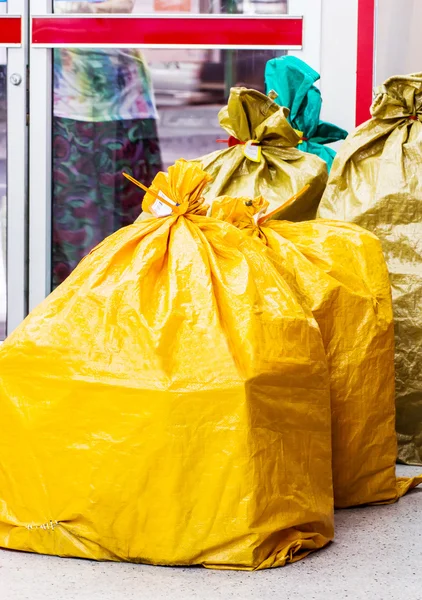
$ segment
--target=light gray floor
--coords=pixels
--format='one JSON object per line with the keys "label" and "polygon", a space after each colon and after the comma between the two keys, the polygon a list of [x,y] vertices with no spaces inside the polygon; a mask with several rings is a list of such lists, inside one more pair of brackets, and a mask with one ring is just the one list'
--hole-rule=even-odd
{"label": "light gray floor", "polygon": [[[230,600],[344,600],[422,600],[422,490],[415,490],[395,505],[339,511],[336,516],[336,541],[326,549],[285,568],[251,573],[207,570],[202,568],[176,569],[112,563],[99,563],[70,559],[64,559],[4,551],[0,551],[0,600],[174,600],[207,599]],[[422,469],[399,467],[399,475],[417,475]]]}

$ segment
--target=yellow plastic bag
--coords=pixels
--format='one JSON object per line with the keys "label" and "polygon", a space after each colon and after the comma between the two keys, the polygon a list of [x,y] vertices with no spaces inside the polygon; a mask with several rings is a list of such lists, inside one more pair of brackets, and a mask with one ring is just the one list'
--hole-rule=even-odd
{"label": "yellow plastic bag", "polygon": [[261,194],[270,202],[270,210],[279,206],[282,198],[289,198],[308,184],[312,184],[307,191],[294,203],[285,208],[278,218],[298,221],[314,218],[328,178],[326,163],[317,156],[299,151],[297,147],[301,139],[299,133],[295,131],[287,121],[288,109],[279,106],[267,96],[257,91],[243,88],[232,88],[228,103],[219,113],[219,123],[230,136],[229,141],[230,147],[212,153],[197,160],[204,170],[211,174],[213,178],[206,187],[204,194],[207,201],[211,203],[219,195],[255,197]]}
{"label": "yellow plastic bag", "polygon": [[374,235],[355,225],[323,220],[297,223],[261,219],[260,226],[256,222],[256,216],[266,209],[268,203],[261,197],[254,200],[225,198],[215,199],[212,208],[212,216],[226,220],[268,247],[270,259],[284,275],[290,269],[290,276],[295,282],[319,325],[325,346],[331,375],[331,392],[333,451],[333,478],[335,506],[341,508],[372,503],[393,503],[410,488],[422,483],[422,477],[410,479],[402,478],[396,480],[395,469],[397,446],[395,430],[394,379],[394,334],[389,280],[380,244]]}
{"label": "yellow plastic bag", "polygon": [[353,222],[375,233],[381,241],[390,274],[395,322],[397,428],[400,461],[410,464],[422,464],[422,254],[421,250],[422,226],[422,73],[412,75],[392,77],[379,88],[371,110],[373,117],[349,135],[340,150],[334,163],[327,189],[322,201],[319,215],[323,218],[333,218]]}
{"label": "yellow plastic bag", "polygon": [[148,209],[164,216],[130,226],[109,237],[84,259],[71,276],[28,317],[0,349],[0,547],[44,553],[97,559],[124,560],[167,565],[197,564],[219,568],[256,569],[283,565],[325,545],[333,536],[330,423],[328,370],[320,332],[312,316],[289,285],[248,238],[230,224],[203,216],[202,189],[208,178],[200,169],[181,160],[165,174],[158,175],[144,201]]}

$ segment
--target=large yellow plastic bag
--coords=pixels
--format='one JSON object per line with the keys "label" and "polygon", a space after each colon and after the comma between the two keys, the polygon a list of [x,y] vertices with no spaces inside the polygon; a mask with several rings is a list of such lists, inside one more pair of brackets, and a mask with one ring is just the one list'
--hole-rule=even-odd
{"label": "large yellow plastic bag", "polygon": [[342,146],[335,160],[326,192],[322,201],[319,215],[324,218],[336,218],[356,223],[375,233],[381,241],[389,270],[392,287],[395,323],[397,428],[400,460],[409,464],[422,464],[422,218],[422,73],[408,76],[392,77],[379,88],[371,110],[373,117],[350,134]]}
{"label": "large yellow plastic bag", "polygon": [[422,478],[396,480],[395,469],[397,446],[395,430],[394,379],[394,334],[389,279],[380,244],[374,235],[355,225],[323,220],[297,223],[261,219],[260,225],[256,224],[256,216],[266,210],[267,204],[261,197],[254,200],[226,198],[216,199],[212,207],[212,215],[234,224],[271,250],[269,256],[284,275],[289,270],[315,317],[322,334],[330,367],[333,447],[333,478],[335,506],[340,508],[373,503],[393,503],[410,488],[422,482]]}
{"label": "large yellow plastic bag", "polygon": [[206,187],[204,196],[211,203],[218,195],[241,196],[257,196],[261,194],[270,202],[271,210],[279,206],[282,198],[291,197],[308,184],[312,184],[297,202],[287,207],[279,217],[295,221],[314,218],[328,178],[326,162],[315,155],[299,151],[298,146],[301,141],[300,134],[293,129],[286,118],[289,113],[288,109],[279,106],[267,96],[257,91],[243,88],[232,88],[228,103],[219,113],[219,123],[229,135],[229,147],[197,159],[204,170],[211,174],[213,178]]}
{"label": "large yellow plastic bag", "polygon": [[297,560],[328,543],[333,535],[330,425],[328,373],[321,335],[311,313],[301,306],[300,298],[248,238],[231,225],[204,216],[201,194],[208,177],[199,168],[180,161],[165,174],[159,174],[144,201],[149,209],[164,215],[171,204],[175,213],[127,227],[110,236],[81,263],[74,273],[27,318],[0,350],[0,546],[57,555],[163,564],[200,564],[211,567],[249,569],[273,567]]}

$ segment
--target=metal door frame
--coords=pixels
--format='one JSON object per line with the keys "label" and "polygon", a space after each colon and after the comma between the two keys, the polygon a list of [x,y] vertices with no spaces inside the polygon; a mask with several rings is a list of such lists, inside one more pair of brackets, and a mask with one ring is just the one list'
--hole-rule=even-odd
{"label": "metal door frame", "polygon": [[6,261],[7,305],[6,334],[10,333],[27,315],[27,263],[27,205],[28,183],[28,129],[27,122],[28,104],[28,26],[29,20],[27,0],[7,0],[7,18],[21,17],[21,39],[19,43],[3,43],[7,48],[6,72],[7,76],[7,144],[6,165],[7,181],[6,185],[7,211],[7,250]]}

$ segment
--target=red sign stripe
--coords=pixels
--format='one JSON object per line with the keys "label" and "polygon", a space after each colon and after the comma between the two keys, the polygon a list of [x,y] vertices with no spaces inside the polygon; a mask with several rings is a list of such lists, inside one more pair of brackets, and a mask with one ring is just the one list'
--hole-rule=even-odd
{"label": "red sign stripe", "polygon": [[0,45],[4,46],[13,45],[20,45],[22,42],[22,28],[21,17],[10,16],[0,16]]}
{"label": "red sign stripe", "polygon": [[63,45],[68,46],[83,45],[94,46],[121,45],[170,46],[174,45],[187,46],[195,45],[230,46],[238,48],[260,46],[271,47],[302,46],[302,18],[255,18],[239,16],[205,17],[197,16],[188,18],[184,17],[88,17],[84,16],[72,17],[62,16],[58,17],[32,17],[32,44],[43,46]]}
{"label": "red sign stripe", "polygon": [[373,80],[374,58],[375,14],[375,0],[359,0],[358,9],[358,29],[357,52],[357,70],[356,93],[356,124],[357,126],[370,118],[370,107],[372,103]]}

